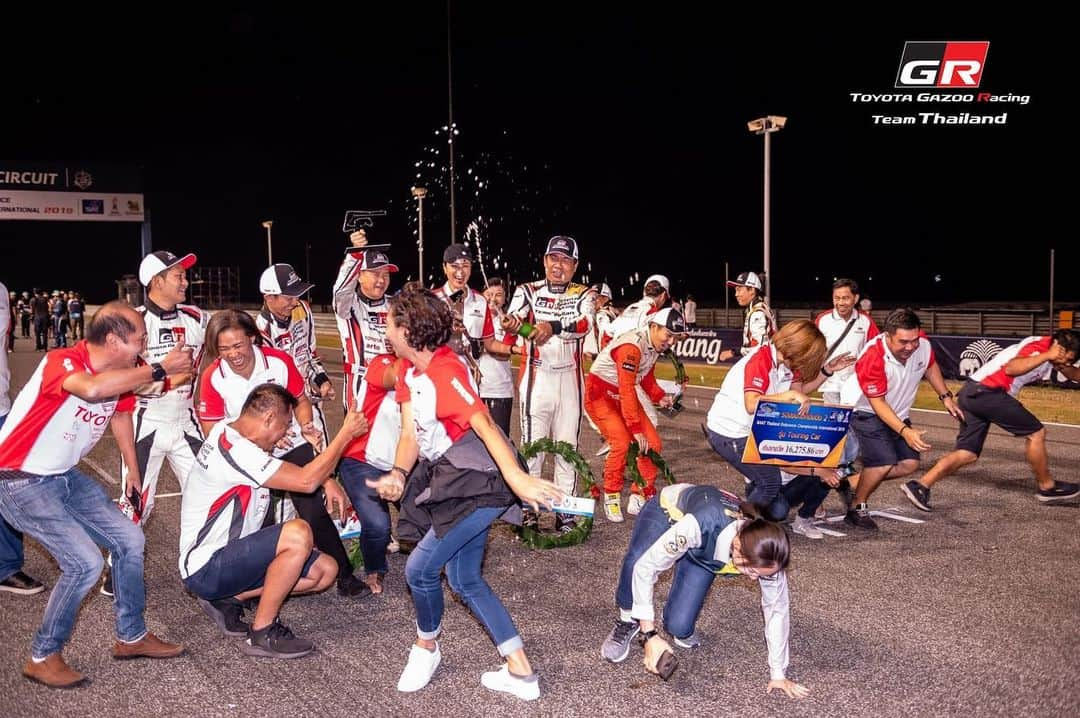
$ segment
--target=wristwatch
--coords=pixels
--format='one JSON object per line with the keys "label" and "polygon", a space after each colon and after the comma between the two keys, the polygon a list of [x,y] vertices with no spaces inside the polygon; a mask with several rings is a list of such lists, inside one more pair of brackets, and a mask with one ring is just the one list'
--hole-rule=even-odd
{"label": "wristwatch", "polygon": [[152,380],[155,382],[160,382],[165,380],[167,376],[167,372],[160,363],[151,363],[150,365],[152,369]]}
{"label": "wristwatch", "polygon": [[648,631],[643,631],[639,633],[639,639],[642,646],[643,646],[653,637],[658,636],[658,632],[655,628]]}
{"label": "wristwatch", "polygon": [[943,402],[947,399],[954,398],[954,394],[950,391],[945,392],[945,393],[938,395],[939,400]]}

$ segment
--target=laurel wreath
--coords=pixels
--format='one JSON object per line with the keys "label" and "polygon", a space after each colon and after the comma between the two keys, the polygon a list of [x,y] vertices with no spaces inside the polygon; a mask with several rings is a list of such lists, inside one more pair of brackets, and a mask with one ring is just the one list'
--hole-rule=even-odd
{"label": "laurel wreath", "polygon": [[[673,349],[667,349],[662,356],[666,356],[671,362],[675,372],[675,382],[681,386],[687,381],[687,374],[685,367],[681,361],[676,355]],[[683,410],[682,401],[682,394],[678,394],[671,408],[670,413],[671,416]]]}
{"label": "laurel wreath", "polygon": [[[523,458],[530,459],[541,453],[551,453],[569,462],[583,483],[584,491],[590,491],[595,484],[595,478],[589,465],[572,445],[564,441],[555,441],[546,437],[523,445],[519,450]],[[579,520],[575,528],[570,532],[557,534],[544,533],[533,527],[522,526],[517,530],[521,542],[533,549],[546,549],[567,547],[582,544],[591,533],[594,518],[586,517]]]}
{"label": "laurel wreath", "polygon": [[[644,490],[647,485],[637,465],[637,460],[641,451],[635,442],[631,442],[626,457],[626,471],[630,478],[632,483],[640,489]],[[667,463],[659,453],[651,448],[644,454],[658,469],[660,478],[664,479],[669,484],[675,483],[675,477]]]}

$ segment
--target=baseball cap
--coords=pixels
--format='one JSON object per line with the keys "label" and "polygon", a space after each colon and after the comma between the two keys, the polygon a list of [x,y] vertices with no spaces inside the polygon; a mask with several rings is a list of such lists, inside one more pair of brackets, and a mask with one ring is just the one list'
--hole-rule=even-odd
{"label": "baseball cap", "polygon": [[732,287],[742,286],[755,288],[762,291],[763,285],[761,280],[757,274],[753,272],[744,272],[739,274],[734,281],[728,281],[725,285]]}
{"label": "baseball cap", "polygon": [[601,283],[598,285],[594,285],[599,295],[607,298],[612,300],[613,296],[612,291],[607,283]]}
{"label": "baseball cap", "polygon": [[682,313],[675,309],[669,307],[654,313],[648,316],[648,323],[660,325],[675,333],[685,333],[688,331]]}
{"label": "baseball cap", "polygon": [[548,243],[545,255],[556,254],[561,254],[577,261],[579,258],[577,241],[571,237],[558,235],[552,237]]}
{"label": "baseball cap", "polygon": [[379,250],[368,249],[363,252],[363,258],[360,266],[361,271],[385,269],[390,272],[398,272],[398,267],[391,263],[387,255]]}
{"label": "baseball cap", "polygon": [[180,258],[166,250],[160,250],[147,255],[143,259],[139,268],[139,280],[144,286],[148,286],[154,276],[179,264],[185,269],[192,267],[197,261],[196,255],[190,253]]}
{"label": "baseball cap", "polygon": [[297,297],[301,296],[315,285],[303,282],[291,265],[280,263],[269,267],[262,273],[259,283],[260,292],[264,294]]}
{"label": "baseball cap", "polygon": [[472,262],[473,260],[470,249],[467,245],[459,243],[450,244],[444,251],[443,256],[443,262],[450,264],[460,260]]}
{"label": "baseball cap", "polygon": [[670,291],[670,284],[668,279],[665,275],[655,274],[646,278],[643,286],[647,286],[651,282],[657,282],[663,287],[665,291]]}

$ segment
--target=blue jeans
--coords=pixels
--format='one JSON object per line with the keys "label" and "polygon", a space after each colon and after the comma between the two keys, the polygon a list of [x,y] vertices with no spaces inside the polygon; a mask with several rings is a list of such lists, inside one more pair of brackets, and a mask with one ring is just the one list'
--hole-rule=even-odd
{"label": "blue jeans", "polygon": [[[0,581],[3,581],[22,569],[24,561],[23,539],[21,533],[15,530],[4,520],[0,517]],[[4,416],[0,416],[0,427],[2,427],[7,417],[6,413]]]}
{"label": "blue jeans", "polygon": [[[708,441],[714,450],[749,481],[746,500],[761,507],[769,507],[780,493],[782,482],[779,467],[771,465],[743,464],[742,457],[748,437],[737,438],[726,437],[707,429]],[[786,509],[783,515],[786,516]]]}
{"label": "blue jeans", "polygon": [[59,563],[61,575],[50,595],[42,623],[32,641],[32,657],[44,658],[61,650],[70,637],[81,602],[100,577],[104,563],[99,545],[111,552],[117,637],[128,642],[140,640],[147,632],[143,617],[145,605],[145,587],[143,577],[144,537],[140,528],[124,515],[107,496],[100,485],[73,467],[63,474],[0,482],[0,514],[16,529],[24,532],[44,546]]}
{"label": "blue jeans", "polygon": [[411,591],[417,615],[417,634],[422,639],[435,639],[439,634],[444,607],[444,600],[440,574],[445,566],[447,579],[452,589],[459,595],[488,632],[503,657],[523,648],[523,643],[506,608],[481,576],[482,561],[490,525],[506,511],[505,507],[477,508],[461,520],[440,540],[431,528],[409,556],[406,566],[406,579]]}
{"label": "blue jeans", "polygon": [[386,551],[391,535],[391,520],[387,501],[380,499],[376,491],[365,484],[366,479],[376,479],[386,472],[370,464],[349,458],[341,460],[340,471],[343,485],[358,515],[361,524],[360,545],[366,575],[375,574],[385,575],[388,570]]}
{"label": "blue jeans", "polygon": [[[841,464],[850,464],[857,460],[859,456],[859,441],[855,432],[849,428],[846,437],[846,441],[844,449],[841,459]],[[840,392],[823,392],[823,397],[826,403],[833,404],[841,404],[840,396]]]}
{"label": "blue jeans", "polygon": [[[675,637],[686,638],[693,634],[696,621],[702,609],[706,595],[716,575],[694,562],[684,554],[675,564],[674,574],[668,598],[663,610],[663,622],[667,631]],[[667,514],[659,505],[655,497],[648,500],[635,521],[629,547],[623,561],[616,596],[616,603],[619,608],[628,611],[633,607],[632,581],[636,562],[672,525]]]}

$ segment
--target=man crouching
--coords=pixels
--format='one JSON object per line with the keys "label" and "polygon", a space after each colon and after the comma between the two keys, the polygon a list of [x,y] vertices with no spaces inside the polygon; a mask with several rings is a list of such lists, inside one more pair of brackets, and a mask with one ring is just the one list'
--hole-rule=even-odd
{"label": "man crouching", "polygon": [[[182,502],[179,569],[186,588],[198,597],[200,605],[227,636],[247,637],[240,649],[248,655],[281,658],[299,658],[314,650],[312,641],[296,637],[277,617],[286,596],[321,591],[333,585],[338,569],[333,559],[314,549],[310,525],[299,519],[263,528],[272,488],[309,494],[328,480],[348,442],[368,431],[364,416],[351,410],[334,439],[323,452],[303,468],[273,457],[270,452],[289,430],[297,400],[280,385],[266,383],[252,389],[237,421],[217,423],[208,435],[189,478]],[[243,621],[243,600],[259,597],[258,607],[250,627]]]}

